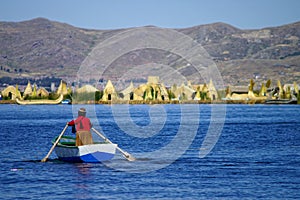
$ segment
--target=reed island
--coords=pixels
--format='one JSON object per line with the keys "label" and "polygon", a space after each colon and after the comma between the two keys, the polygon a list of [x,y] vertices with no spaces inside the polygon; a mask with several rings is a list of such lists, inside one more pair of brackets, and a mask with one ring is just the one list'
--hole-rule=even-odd
{"label": "reed island", "polygon": [[215,104],[219,103],[254,104],[300,104],[299,85],[295,82],[292,84],[286,84],[282,85],[279,79],[275,85],[269,80],[264,83],[259,87],[255,87],[255,83],[253,79],[249,80],[249,85],[245,86],[227,86],[226,88],[219,90],[216,89],[212,80],[208,83],[198,84],[193,84],[189,81],[180,85],[165,86],[158,76],[149,76],[147,82],[142,84],[136,85],[131,81],[125,89],[117,90],[111,80],[106,81],[103,88],[88,84],[83,85],[80,87],[69,86],[65,81],[61,80],[59,86],[55,90],[51,86],[51,92],[42,87],[38,87],[34,82],[33,86],[29,81],[24,90],[20,90],[18,85],[14,86],[8,86],[1,91],[0,103],[17,103],[22,105],[31,104],[59,104],[63,103],[68,104],[182,104]]}

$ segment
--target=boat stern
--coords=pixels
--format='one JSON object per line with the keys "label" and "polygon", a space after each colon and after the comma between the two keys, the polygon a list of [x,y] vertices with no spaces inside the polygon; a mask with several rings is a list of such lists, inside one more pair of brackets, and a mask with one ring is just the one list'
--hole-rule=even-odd
{"label": "boat stern", "polygon": [[[116,152],[117,144],[103,143],[99,143],[87,145],[79,146],[75,146],[75,138],[67,136],[63,136],[58,144],[55,148],[55,152],[59,159],[60,160],[70,162],[82,162],[95,163],[109,160],[113,158]],[[52,142],[56,141],[54,139]]]}
{"label": "boat stern", "polygon": [[91,162],[95,163],[96,162],[100,162],[110,160],[114,157],[116,150],[117,144],[110,144],[106,143],[104,144],[96,144],[80,146],[78,147],[79,149],[80,158],[82,161],[83,162]]}

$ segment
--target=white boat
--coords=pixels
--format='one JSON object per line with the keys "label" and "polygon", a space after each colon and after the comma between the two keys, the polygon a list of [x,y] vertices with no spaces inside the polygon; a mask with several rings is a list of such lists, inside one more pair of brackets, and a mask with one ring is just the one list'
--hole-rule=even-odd
{"label": "white boat", "polygon": [[[62,137],[59,142],[56,146],[55,148],[55,152],[58,157],[59,160],[70,162],[82,162],[95,163],[112,159],[114,156],[116,152],[117,144],[109,143],[105,142],[101,143],[96,143],[88,145],[79,146],[75,146],[75,141],[77,140],[73,137],[69,136],[62,136]],[[53,139],[52,143],[55,143],[57,137]]]}

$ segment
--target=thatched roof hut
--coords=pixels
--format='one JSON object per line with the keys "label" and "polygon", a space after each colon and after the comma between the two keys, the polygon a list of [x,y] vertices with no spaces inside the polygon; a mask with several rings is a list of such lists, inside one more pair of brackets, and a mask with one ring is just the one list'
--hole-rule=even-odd
{"label": "thatched roof hut", "polygon": [[184,85],[184,83],[181,83],[183,84],[179,87],[177,87],[173,86],[171,90],[173,94],[174,94],[176,99],[181,100],[192,100],[195,93],[195,90],[192,88],[188,86]]}
{"label": "thatched roof hut", "polygon": [[24,91],[23,96],[23,97],[27,96],[31,96],[33,91],[32,88],[31,83],[30,85],[30,81],[28,81],[28,83]]}
{"label": "thatched roof hut", "polygon": [[99,91],[99,90],[91,85],[84,85],[84,86],[76,90],[77,93],[91,93]]}
{"label": "thatched roof hut", "polygon": [[12,100],[15,100],[17,98],[21,98],[21,94],[19,90],[18,89],[18,84],[16,87],[12,86],[9,86],[2,91],[1,93],[3,97],[8,97]]}
{"label": "thatched roof hut", "polygon": [[143,100],[143,92],[141,96],[140,94],[136,93],[136,91],[139,91],[135,89],[133,83],[131,82],[129,86],[122,91],[121,92],[122,96],[123,94],[123,100]]}
{"label": "thatched roof hut", "polygon": [[216,100],[218,97],[218,93],[211,79],[208,85],[208,95],[211,100]]}
{"label": "thatched roof hut", "polygon": [[64,95],[68,94],[67,83],[66,82],[61,80],[60,84],[56,92],[57,94],[61,94]]}
{"label": "thatched roof hut", "polygon": [[40,97],[48,97],[49,96],[49,92],[44,88],[42,87],[38,89],[37,92],[37,96]]}
{"label": "thatched roof hut", "polygon": [[102,99],[104,101],[114,100],[118,100],[118,95],[115,89],[115,88],[110,80],[108,80],[108,81],[105,88],[104,87]]}

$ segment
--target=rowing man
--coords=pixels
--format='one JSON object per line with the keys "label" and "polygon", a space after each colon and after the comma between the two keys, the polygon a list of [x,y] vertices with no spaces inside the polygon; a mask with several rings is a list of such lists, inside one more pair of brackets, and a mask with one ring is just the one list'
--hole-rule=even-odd
{"label": "rowing man", "polygon": [[84,108],[80,108],[78,112],[78,118],[69,122],[68,123],[69,126],[75,126],[76,128],[76,146],[86,145],[89,144],[93,144],[92,134],[91,134],[90,130],[92,127],[92,125],[89,118],[87,117],[86,116],[86,109]]}

